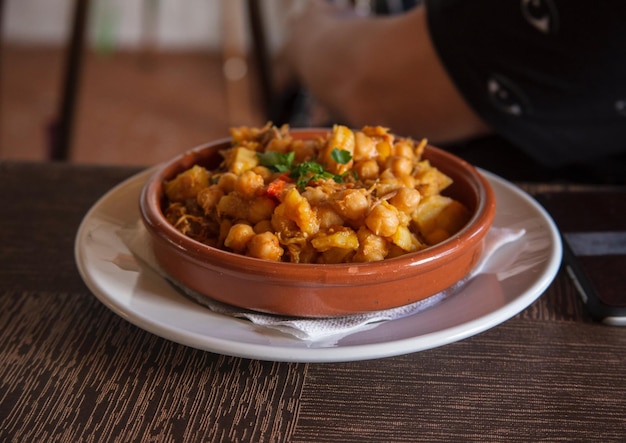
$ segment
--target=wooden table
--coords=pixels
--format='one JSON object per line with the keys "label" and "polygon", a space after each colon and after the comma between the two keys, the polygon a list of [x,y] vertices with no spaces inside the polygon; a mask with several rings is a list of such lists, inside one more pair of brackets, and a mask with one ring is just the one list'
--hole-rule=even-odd
{"label": "wooden table", "polygon": [[[0,162],[0,418],[0,441],[43,441],[66,442],[97,441],[359,442],[548,441],[626,441],[626,329],[598,324],[588,316],[564,271],[538,300],[515,317],[483,333],[443,347],[391,358],[343,363],[279,363],[224,356],[183,346],[148,333],[111,312],[90,293],[77,271],[73,250],[76,231],[87,210],[110,188],[139,169],[47,163]],[[528,192],[546,188],[575,192],[571,187],[526,185]]]}

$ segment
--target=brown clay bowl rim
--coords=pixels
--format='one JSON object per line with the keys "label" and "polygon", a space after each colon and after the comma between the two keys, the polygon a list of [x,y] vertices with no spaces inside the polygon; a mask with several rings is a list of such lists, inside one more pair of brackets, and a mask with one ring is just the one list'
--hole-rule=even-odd
{"label": "brown clay bowl rim", "polygon": [[[489,183],[476,168],[464,160],[444,150],[428,145],[425,150],[425,159],[434,156],[448,161],[447,166],[439,168],[447,174],[452,167],[467,174],[477,194],[477,205],[468,223],[457,233],[440,243],[422,250],[377,262],[330,264],[315,264],[276,262],[245,256],[206,245],[189,238],[175,229],[164,217],[161,207],[163,192],[162,184],[164,179],[169,179],[204,158],[206,152],[231,141],[229,136],[193,148],[159,165],[146,181],[140,193],[139,206],[141,218],[147,230],[154,238],[166,243],[179,253],[220,272],[228,272],[236,275],[243,273],[271,278],[301,285],[356,285],[396,280],[411,274],[424,272],[444,265],[447,257],[453,257],[474,246],[483,239],[492,224],[495,213],[495,196]],[[314,136],[331,131],[327,128],[290,129],[290,134],[306,138],[307,133]],[[436,161],[433,166],[439,167]]]}

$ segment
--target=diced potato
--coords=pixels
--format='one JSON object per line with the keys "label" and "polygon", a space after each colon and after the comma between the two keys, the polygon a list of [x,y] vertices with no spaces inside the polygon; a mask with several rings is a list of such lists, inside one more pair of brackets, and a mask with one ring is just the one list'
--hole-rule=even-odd
{"label": "diced potato", "polygon": [[450,237],[451,233],[445,229],[438,227],[432,231],[425,237],[425,241],[430,245],[434,245],[443,241]]}
{"label": "diced potato", "polygon": [[298,263],[315,263],[319,255],[318,251],[316,251],[314,247],[308,243],[299,251],[298,258]]}
{"label": "diced potato", "polygon": [[244,199],[236,193],[231,193],[220,198],[217,204],[216,208],[220,216],[226,216],[235,220],[246,220],[251,224],[255,224],[263,220],[270,220],[276,204],[271,199],[260,197],[251,201]]}
{"label": "diced potato", "polygon": [[326,145],[320,154],[320,158],[326,169],[333,174],[341,174],[348,171],[352,166],[353,160],[351,160],[347,163],[344,164],[336,162],[332,157],[332,152],[335,148],[341,150],[348,151],[353,158],[355,150],[355,135],[348,127],[340,125],[334,125],[332,133]]}
{"label": "diced potato", "polygon": [[418,171],[416,175],[417,186],[423,196],[433,195],[438,194],[452,183],[452,179],[434,167],[426,160],[425,160],[418,163]]}
{"label": "diced potato", "polygon": [[321,253],[321,257],[318,257],[318,263],[330,264],[334,264],[348,262],[350,261],[350,256],[353,256],[354,251],[350,249],[338,248],[331,248],[331,249]]}
{"label": "diced potato", "polygon": [[381,166],[384,166],[388,158],[392,153],[392,148],[391,144],[387,141],[382,141],[376,144],[376,150],[378,155],[377,160]]}
{"label": "diced potato", "polygon": [[259,164],[259,160],[257,156],[256,151],[248,149],[244,147],[236,147],[229,151],[228,155],[226,157],[226,164],[229,171],[234,173],[237,175],[241,175],[242,173],[255,167]]}
{"label": "diced potato", "polygon": [[425,247],[406,226],[399,226],[395,233],[391,236],[390,240],[396,245],[405,251],[410,252],[416,251]]}
{"label": "diced potato", "polygon": [[193,167],[179,174],[174,179],[169,181],[164,184],[165,193],[168,199],[172,202],[183,202],[189,199],[195,199],[199,191],[204,188],[208,187],[210,174],[206,169],[195,164]]}
{"label": "diced potato", "polygon": [[386,258],[393,258],[401,256],[407,253],[406,252],[405,250],[394,244],[390,244],[389,250],[388,254]]}
{"label": "diced potato", "polygon": [[278,206],[283,206],[285,215],[296,223],[303,232],[307,234],[316,234],[319,230],[319,222],[318,217],[306,198],[301,195],[296,188],[293,188],[286,193],[283,202]]}
{"label": "diced potato", "polygon": [[451,198],[439,195],[433,195],[423,198],[412,216],[413,221],[417,224],[419,230],[422,235],[427,235],[437,227],[437,219],[445,207],[451,203],[452,199]]}
{"label": "diced potato", "polygon": [[327,251],[333,248],[338,248],[351,250],[358,249],[359,243],[356,232],[349,228],[343,228],[319,235],[312,239],[311,243],[315,249],[322,252]]}
{"label": "diced potato", "polygon": [[315,263],[319,255],[318,251],[309,243],[305,240],[301,242],[295,242],[287,243],[285,246],[289,253],[290,261],[294,263]]}
{"label": "diced potato", "polygon": [[469,220],[471,213],[463,204],[456,200],[452,200],[443,210],[439,215],[437,222],[437,225],[447,230],[451,234],[455,233],[462,229]]}
{"label": "diced potato", "polygon": [[461,229],[468,220],[470,215],[469,211],[459,202],[448,197],[440,195],[432,195],[424,198],[419,205],[412,218],[417,225],[421,234],[428,243],[432,245],[443,240]]}

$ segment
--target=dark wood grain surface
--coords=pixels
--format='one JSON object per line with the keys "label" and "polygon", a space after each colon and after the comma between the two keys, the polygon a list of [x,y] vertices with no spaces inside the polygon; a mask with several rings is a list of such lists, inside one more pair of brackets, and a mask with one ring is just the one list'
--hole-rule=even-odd
{"label": "dark wood grain surface", "polygon": [[[80,278],[74,260],[74,236],[87,210],[112,186],[140,170],[135,168],[4,162],[0,169],[0,442],[50,441],[59,442],[105,441],[345,442],[486,441],[498,442],[561,441],[626,442],[626,329],[598,324],[587,315],[568,278],[561,271],[547,291],[531,306],[508,321],[474,337],[431,350],[396,357],[359,362],[314,364],[268,362],[223,356],[186,347],[152,335],[112,313],[91,294]],[[553,191],[576,192],[576,187],[550,186]],[[526,185],[528,191],[544,190],[540,185]]]}

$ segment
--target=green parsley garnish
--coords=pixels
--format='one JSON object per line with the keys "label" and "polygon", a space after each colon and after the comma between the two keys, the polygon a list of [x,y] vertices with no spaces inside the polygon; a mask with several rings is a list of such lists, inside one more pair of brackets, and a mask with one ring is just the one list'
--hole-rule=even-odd
{"label": "green parsley garnish", "polygon": [[[263,153],[257,153],[261,165],[266,167],[275,172],[289,173],[289,177],[295,180],[297,187],[303,189],[309,182],[324,179],[332,179],[338,183],[342,183],[345,174],[337,175],[326,171],[322,165],[316,161],[312,160],[293,165],[295,154],[293,151],[288,153],[281,153],[273,151]],[[333,160],[341,164],[346,164],[353,158],[349,151],[334,148],[331,153]]]}
{"label": "green parsley garnish", "polygon": [[329,172],[325,171],[323,166],[317,162],[313,161],[305,161],[295,166],[290,173],[290,177],[297,181],[296,182],[298,188],[303,188],[311,181],[316,181],[322,179],[331,179],[336,176]]}
{"label": "green parsley garnish", "polygon": [[352,158],[352,156],[350,152],[346,150],[342,150],[335,147],[331,152],[331,158],[336,162],[340,164],[347,164]]}
{"label": "green parsley garnish", "polygon": [[275,172],[287,172],[291,170],[293,162],[295,156],[295,152],[282,153],[274,151],[270,151],[263,153],[256,153],[262,166],[264,166]]}

